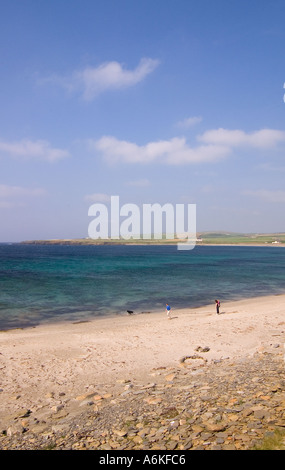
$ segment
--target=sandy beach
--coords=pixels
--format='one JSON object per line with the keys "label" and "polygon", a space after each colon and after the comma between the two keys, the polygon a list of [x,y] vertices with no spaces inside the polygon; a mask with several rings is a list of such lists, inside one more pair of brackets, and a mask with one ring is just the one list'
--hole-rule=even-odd
{"label": "sandy beach", "polygon": [[208,361],[247,356],[256,352],[277,348],[284,349],[285,335],[285,294],[230,302],[222,302],[220,316],[216,314],[214,305],[193,309],[172,310],[172,320],[167,319],[166,312],[119,316],[111,318],[100,318],[86,322],[54,324],[0,332],[0,382],[1,396],[0,419],[3,423],[6,418],[23,409],[44,409],[50,402],[52,397],[64,397],[65,402],[74,402],[82,394],[97,393],[102,396],[111,392],[123,381],[134,380],[149,383],[152,379],[153,371],[162,368],[180,367],[182,358],[196,354],[199,347],[209,349],[204,355]]}

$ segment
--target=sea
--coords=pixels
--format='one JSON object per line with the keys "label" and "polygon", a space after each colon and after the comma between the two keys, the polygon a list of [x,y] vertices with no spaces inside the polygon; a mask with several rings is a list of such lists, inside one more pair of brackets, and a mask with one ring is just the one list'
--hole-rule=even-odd
{"label": "sea", "polygon": [[197,246],[192,250],[178,250],[176,246],[164,245],[151,246],[135,245],[66,245],[18,244],[0,244],[0,330],[30,327],[42,324],[70,321],[76,322],[116,315],[128,315],[127,310],[132,311],[134,315],[160,311],[165,313],[165,304],[169,303],[172,309],[187,307],[193,308],[210,304],[214,305],[215,298],[221,299],[221,303],[227,301],[269,295],[285,294],[285,248],[273,246],[264,247],[240,246]]}

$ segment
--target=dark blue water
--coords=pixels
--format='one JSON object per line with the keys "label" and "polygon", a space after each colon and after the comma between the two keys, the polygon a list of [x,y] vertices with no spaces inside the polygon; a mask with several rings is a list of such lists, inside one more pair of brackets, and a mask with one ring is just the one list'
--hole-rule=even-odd
{"label": "dark blue water", "polygon": [[223,247],[213,246],[197,247],[193,250],[177,250],[177,246],[78,246],[14,245],[0,245],[0,329],[6,329],[36,325],[42,323],[71,320],[79,321],[104,315],[125,314],[128,308],[138,313],[160,310],[164,311],[166,302],[174,308],[185,307],[194,307],[213,303],[217,297],[223,301],[285,292],[285,249],[280,247]]}

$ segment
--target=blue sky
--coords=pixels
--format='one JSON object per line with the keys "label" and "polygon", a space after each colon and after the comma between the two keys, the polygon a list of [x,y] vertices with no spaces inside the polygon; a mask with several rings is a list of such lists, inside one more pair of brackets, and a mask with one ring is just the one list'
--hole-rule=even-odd
{"label": "blue sky", "polygon": [[216,230],[246,232],[284,231],[285,178],[285,66],[284,0],[154,0],[2,0],[0,23],[0,218],[0,241],[18,241],[32,239],[88,237],[88,209],[93,202],[109,203],[110,196],[119,195],[121,203],[197,204],[197,231]]}

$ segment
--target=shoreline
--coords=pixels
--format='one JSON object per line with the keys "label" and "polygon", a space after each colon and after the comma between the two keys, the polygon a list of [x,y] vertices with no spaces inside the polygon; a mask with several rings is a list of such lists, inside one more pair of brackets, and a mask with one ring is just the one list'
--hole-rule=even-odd
{"label": "shoreline", "polygon": [[[153,381],[153,375],[156,370],[162,369],[169,370],[181,367],[182,359],[199,354],[206,359],[208,364],[214,361],[233,360],[249,357],[260,351],[270,350],[276,353],[284,352],[285,332],[285,293],[269,296],[225,302],[221,306],[220,315],[215,314],[215,305],[210,305],[193,309],[188,308],[172,310],[172,320],[167,319],[165,311],[152,313],[131,315],[108,318],[98,318],[93,321],[71,322],[4,331],[0,331],[0,348],[1,368],[0,373],[1,393],[0,421],[2,425],[16,413],[26,408],[39,415],[52,414],[69,407],[81,411],[77,397],[94,393],[102,397],[113,393],[121,383],[136,381],[146,384]],[[197,352],[205,347],[209,349],[205,352]]]}
{"label": "shoreline", "polygon": [[[18,330],[21,331],[43,327],[47,328],[50,327],[64,327],[70,325],[74,325],[88,323],[92,323],[100,320],[104,321],[105,320],[110,322],[114,319],[119,318],[119,319],[128,318],[136,316],[163,315],[164,309],[158,307],[150,311],[135,311],[131,314],[126,313],[127,309],[122,312],[117,312],[111,311],[104,315],[101,314],[97,315],[92,314],[81,319],[71,318],[65,319],[60,319],[60,317],[54,317],[59,319],[40,321],[35,324],[11,327],[9,328],[0,328],[0,333],[7,333]],[[209,309],[214,315],[215,311],[215,305],[213,301],[213,305],[208,303],[186,307],[186,306],[174,308],[174,312],[187,312],[190,314],[195,315],[199,314],[201,309]],[[241,297],[224,301],[222,301],[223,305],[237,302],[258,300],[271,297],[285,296],[281,291],[280,293],[267,293],[263,295],[248,297]],[[80,311],[78,311],[79,317],[80,318]],[[173,305],[172,310],[173,312]]]}
{"label": "shoreline", "polygon": [[[184,240],[177,240],[166,242],[157,241],[143,242],[136,242],[110,241],[88,241],[80,241],[65,239],[61,240],[46,240],[18,242],[11,243],[9,244],[22,245],[27,245],[56,246],[174,246],[181,242],[186,244]],[[228,243],[220,242],[222,243],[199,242],[195,242],[194,248],[197,246],[203,247],[204,246],[233,246],[240,247],[238,246],[249,247],[285,247],[285,243],[263,242],[252,242]]]}

